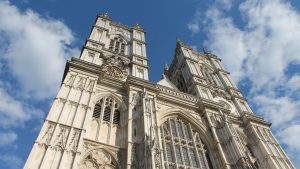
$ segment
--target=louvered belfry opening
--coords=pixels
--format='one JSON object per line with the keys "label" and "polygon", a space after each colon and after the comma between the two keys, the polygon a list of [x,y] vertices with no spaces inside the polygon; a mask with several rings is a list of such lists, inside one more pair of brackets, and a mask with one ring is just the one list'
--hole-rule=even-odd
{"label": "louvered belfry opening", "polygon": [[203,143],[200,138],[199,133],[192,129],[191,125],[177,118],[169,118],[166,122],[161,125],[160,129],[162,138],[162,142],[164,154],[165,168],[168,169],[184,168],[197,169],[213,169],[210,161],[208,152],[206,147]]}
{"label": "louvered belfry opening", "polygon": [[110,40],[109,49],[110,50],[118,53],[125,54],[125,49],[126,43],[125,45],[125,40],[121,39],[123,38],[118,37],[114,37],[114,38]]}
{"label": "louvered belfry opening", "polygon": [[100,120],[102,120],[105,122],[116,124],[119,124],[120,122],[120,116],[119,105],[114,98],[110,97],[103,97],[105,98],[101,98],[95,105],[95,106],[93,114],[93,118]]}

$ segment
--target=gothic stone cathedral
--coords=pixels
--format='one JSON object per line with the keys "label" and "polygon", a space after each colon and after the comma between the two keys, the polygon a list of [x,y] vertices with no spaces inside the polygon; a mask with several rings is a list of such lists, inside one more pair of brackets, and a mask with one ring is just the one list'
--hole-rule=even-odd
{"label": "gothic stone cathedral", "polygon": [[261,117],[254,114],[240,91],[224,68],[219,58],[207,51],[197,52],[177,39],[174,58],[170,67],[166,67],[161,81],[155,83],[148,81],[148,59],[146,54],[145,31],[138,25],[129,27],[113,22],[107,13],[98,16],[90,34],[81,52],[80,59],[74,58],[67,62],[61,87],[57,95],[24,167],[26,169],[294,169],[294,167],[270,131],[270,124]]}

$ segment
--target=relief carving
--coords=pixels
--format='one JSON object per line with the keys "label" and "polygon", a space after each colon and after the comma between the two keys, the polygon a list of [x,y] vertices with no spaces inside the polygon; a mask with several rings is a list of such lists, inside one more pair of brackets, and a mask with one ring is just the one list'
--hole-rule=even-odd
{"label": "relief carving", "polygon": [[129,63],[129,62],[124,60],[119,57],[114,55],[110,56],[105,56],[103,55],[104,62],[102,66],[101,67],[100,73],[103,75],[104,75],[116,78],[122,80],[124,80],[128,75],[127,71],[127,67]]}
{"label": "relief carving", "polygon": [[231,97],[229,93],[221,89],[215,87],[211,87],[210,89],[213,97],[219,97],[223,98],[227,100],[231,100]]}
{"label": "relief carving", "polygon": [[107,152],[103,149],[96,149],[89,152],[89,155],[85,157],[85,158],[81,163],[79,166],[79,169],[114,169],[118,168],[117,165],[113,159],[113,157]]}
{"label": "relief carving", "polygon": [[54,124],[49,123],[47,127],[46,126],[46,131],[44,135],[43,136],[42,135],[41,142],[47,144],[45,145],[49,145],[51,140],[52,135],[54,130]]}
{"label": "relief carving", "polygon": [[83,90],[85,85],[85,83],[87,79],[88,78],[80,77],[79,78],[79,79],[77,83],[76,84],[77,88],[81,90]]}
{"label": "relief carving", "polygon": [[160,155],[161,153],[160,148],[159,150],[157,143],[156,146],[154,150],[154,155],[155,167],[156,169],[160,169],[161,167],[161,162]]}
{"label": "relief carving", "polygon": [[77,151],[78,144],[79,140],[80,132],[79,130],[74,130],[72,135],[71,138],[71,139],[68,145],[68,149],[75,152]]}
{"label": "relief carving", "polygon": [[75,82],[76,75],[75,74],[71,74],[69,78],[66,82],[65,84],[69,86],[73,86],[74,80]]}
{"label": "relief carving", "polygon": [[64,149],[66,146],[67,139],[69,134],[70,129],[66,127],[62,126],[60,126],[59,129],[58,133],[54,142],[54,146],[58,146]]}
{"label": "relief carving", "polygon": [[95,81],[93,80],[89,80],[88,84],[86,88],[86,89],[88,92],[92,92],[93,90]]}

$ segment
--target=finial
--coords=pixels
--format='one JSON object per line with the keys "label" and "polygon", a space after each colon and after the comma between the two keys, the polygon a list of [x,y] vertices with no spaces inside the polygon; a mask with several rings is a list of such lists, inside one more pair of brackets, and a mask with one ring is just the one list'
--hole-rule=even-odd
{"label": "finial", "polygon": [[177,45],[178,44],[182,46],[185,44],[177,37],[176,38]]}
{"label": "finial", "polygon": [[204,54],[211,54],[211,53],[205,46],[203,49]]}
{"label": "finial", "polygon": [[163,75],[166,75],[164,76],[169,77],[169,67],[165,62]]}
{"label": "finial", "polygon": [[140,26],[137,22],[136,25],[135,23],[133,27],[138,28],[140,28]]}
{"label": "finial", "polygon": [[177,37],[176,38],[176,42],[181,43],[183,42]]}
{"label": "finial", "polygon": [[165,63],[164,67],[165,68],[163,69],[168,71],[169,69],[169,68],[168,64]]}
{"label": "finial", "polygon": [[104,12],[99,15],[99,16],[105,19],[111,20],[111,18],[107,12]]}

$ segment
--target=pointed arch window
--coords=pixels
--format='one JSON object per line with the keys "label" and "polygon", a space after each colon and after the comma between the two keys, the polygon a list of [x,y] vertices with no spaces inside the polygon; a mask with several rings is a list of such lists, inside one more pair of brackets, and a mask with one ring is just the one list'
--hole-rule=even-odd
{"label": "pointed arch window", "polygon": [[109,123],[118,124],[120,123],[120,116],[119,105],[115,99],[111,97],[105,97],[101,99],[95,104],[95,106],[93,114],[93,118],[100,120],[102,120]]}
{"label": "pointed arch window", "polygon": [[166,169],[192,168],[195,169],[213,169],[209,154],[206,147],[201,140],[198,133],[192,129],[190,124],[183,121],[175,117],[169,118],[166,122],[161,125],[161,133],[163,149],[164,154],[165,166]]}
{"label": "pointed arch window", "polygon": [[114,38],[110,40],[109,49],[110,50],[114,52],[121,53],[121,54],[125,54],[125,49],[126,43],[125,45],[125,40],[121,39],[123,38],[118,37],[114,37]]}
{"label": "pointed arch window", "polygon": [[219,80],[218,78],[211,70],[204,66],[202,66],[200,67],[201,71],[201,72],[203,76],[206,80],[207,83],[212,85],[219,86],[220,86]]}
{"label": "pointed arch window", "polygon": [[177,82],[177,86],[179,90],[183,92],[187,92],[187,87],[184,79],[181,73],[178,75]]}

